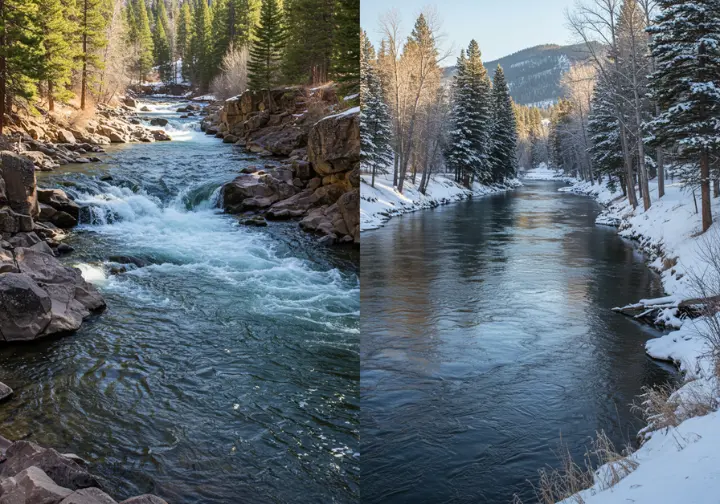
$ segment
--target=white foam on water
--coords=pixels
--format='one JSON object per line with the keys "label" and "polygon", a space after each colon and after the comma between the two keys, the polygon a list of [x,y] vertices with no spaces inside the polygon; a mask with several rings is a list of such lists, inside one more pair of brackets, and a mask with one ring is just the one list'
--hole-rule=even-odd
{"label": "white foam on water", "polygon": [[[234,218],[221,214],[207,202],[202,202],[192,210],[185,209],[184,198],[192,189],[184,191],[165,207],[159,200],[142,192],[136,193],[126,188],[110,186],[101,195],[78,194],[77,202],[91,207],[92,222],[83,227],[120,243],[133,255],[155,258],[159,263],[131,270],[121,275],[123,279],[147,282],[150,275],[170,275],[180,278],[205,278],[217,283],[218,287],[234,292],[252,293],[248,309],[263,313],[288,316],[301,320],[316,323],[318,327],[334,331],[356,333],[355,329],[349,329],[339,322],[338,317],[358,317],[359,285],[357,279],[348,278],[337,269],[320,269],[310,261],[278,253],[272,238],[263,231],[239,226]],[[111,289],[130,289],[129,281],[113,282]],[[215,190],[208,200],[216,200],[220,191]]]}
{"label": "white foam on water", "polygon": [[104,285],[107,283],[108,279],[104,269],[101,265],[97,265],[88,263],[81,263],[73,265],[80,270],[84,280],[90,283],[98,285]]}

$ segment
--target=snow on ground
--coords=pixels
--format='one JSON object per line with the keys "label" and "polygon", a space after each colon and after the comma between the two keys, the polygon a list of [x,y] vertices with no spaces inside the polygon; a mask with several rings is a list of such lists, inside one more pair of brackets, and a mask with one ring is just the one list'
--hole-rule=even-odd
{"label": "snow on ground", "polygon": [[485,186],[476,182],[471,189],[466,188],[444,175],[435,175],[431,178],[424,196],[419,190],[420,174],[416,180],[416,184],[412,184],[410,180],[406,180],[402,195],[393,187],[392,174],[381,174],[376,177],[374,187],[370,185],[371,178],[368,174],[361,177],[361,190],[360,223],[361,231],[375,229],[380,227],[393,216],[411,212],[469,198],[508,190],[520,186],[520,182],[514,179],[509,181],[504,185]]}
{"label": "snow on ground", "polygon": [[[684,419],[677,427],[665,427],[658,430],[650,425],[640,433],[647,441],[630,457],[639,464],[632,473],[613,486],[605,484],[608,466],[601,467],[595,474],[595,486],[563,501],[567,504],[581,502],[586,504],[643,503],[663,502],[704,504],[720,503],[720,413],[715,411],[707,415]],[[651,206],[646,212],[641,205],[634,211],[618,189],[613,193],[607,186],[577,181],[564,190],[594,197],[607,207],[596,222],[600,224],[616,223],[620,235],[638,241],[641,247],[652,259],[650,266],[659,271],[670,302],[699,296],[690,280],[693,272],[706,278],[711,276],[703,259],[703,250],[707,250],[707,241],[720,239],[720,223],[715,223],[707,233],[701,235],[701,217],[696,211],[692,190],[683,186],[678,180],[666,180],[666,192],[662,199],[657,199],[657,184],[656,180],[650,182]],[[675,363],[684,375],[685,383],[670,398],[680,419],[686,418],[691,405],[698,402],[709,403],[716,409],[720,391],[708,340],[712,326],[706,317],[692,320],[674,320],[679,329],[661,337],[646,341],[646,351],[651,357]],[[712,210],[714,218],[720,217],[720,199],[713,199]]]}
{"label": "snow on ground", "polygon": [[537,167],[527,171],[521,176],[522,179],[533,180],[572,180],[564,175],[561,170],[548,167],[546,163],[542,162]]}

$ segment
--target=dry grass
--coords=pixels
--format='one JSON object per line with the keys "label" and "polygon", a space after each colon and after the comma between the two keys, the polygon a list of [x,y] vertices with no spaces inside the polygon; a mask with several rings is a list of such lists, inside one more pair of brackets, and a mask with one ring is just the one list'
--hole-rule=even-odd
{"label": "dry grass", "polygon": [[[544,468],[539,470],[539,480],[537,485],[532,483],[537,501],[542,504],[554,504],[560,501],[570,498],[577,504],[584,504],[584,500],[578,493],[591,487],[597,483],[602,490],[612,487],[637,468],[637,462],[628,456],[633,452],[629,446],[622,450],[617,450],[605,432],[601,431],[596,433],[579,464],[573,458],[568,447],[561,441],[557,454],[560,464],[558,468]],[[522,500],[515,494],[512,504],[522,504]],[[596,467],[602,470],[596,471]]]}
{"label": "dry grass", "polygon": [[675,267],[677,264],[678,258],[676,257],[672,257],[674,258],[664,258],[663,263],[663,271],[666,271],[670,269]]}
{"label": "dry grass", "polygon": [[[709,391],[690,386],[684,388],[681,393],[676,393],[679,387],[668,385],[658,385],[651,387],[643,387],[643,392],[632,406],[632,410],[640,414],[648,425],[641,433],[677,426],[683,421],[690,418],[706,415],[718,409],[717,391]],[[684,382],[687,386],[691,382]]]}

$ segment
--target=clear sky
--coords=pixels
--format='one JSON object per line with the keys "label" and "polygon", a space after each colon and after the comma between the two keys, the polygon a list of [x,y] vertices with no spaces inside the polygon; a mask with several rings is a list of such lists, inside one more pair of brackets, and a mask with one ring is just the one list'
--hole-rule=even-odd
{"label": "clear sky", "polygon": [[442,31],[445,35],[444,49],[454,48],[453,56],[442,65],[453,65],[460,49],[467,46],[471,39],[476,39],[481,49],[484,61],[491,61],[525,48],[541,44],[552,43],[564,45],[573,42],[572,35],[566,26],[565,10],[573,6],[575,0],[447,0],[435,2],[420,0],[361,0],[361,25],[375,45],[380,40],[378,19],[380,15],[394,8],[400,13],[404,35],[409,34],[417,16],[425,6],[435,7],[442,21]]}

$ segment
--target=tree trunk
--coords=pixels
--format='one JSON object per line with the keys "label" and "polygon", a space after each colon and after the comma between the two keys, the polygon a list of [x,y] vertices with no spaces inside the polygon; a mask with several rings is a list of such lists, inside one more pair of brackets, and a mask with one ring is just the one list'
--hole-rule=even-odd
{"label": "tree trunk", "polygon": [[[3,134],[3,130],[5,121],[5,106],[4,108],[7,80],[7,59],[4,50],[6,46],[6,35],[4,29],[0,38],[0,47],[2,50],[0,53],[0,134]],[[0,0],[0,19],[4,19],[5,9],[4,0]]]}
{"label": "tree trunk", "polygon": [[662,147],[658,147],[656,157],[657,166],[658,174],[658,198],[664,197],[665,192],[665,179],[664,156],[664,152]]}
{"label": "tree trunk", "polygon": [[53,89],[53,83],[52,81],[48,81],[47,86],[48,84],[48,108],[51,113],[55,110],[54,106]]}
{"label": "tree trunk", "polygon": [[81,110],[85,110],[86,106],[87,71],[87,33],[84,32],[87,28],[87,20],[88,0],[85,0],[83,8],[83,23],[82,48],[83,54],[82,59],[83,63],[82,66],[81,89]]}
{"label": "tree trunk", "polygon": [[710,178],[709,155],[706,149],[701,155],[700,163],[701,171],[701,195],[702,217],[702,231],[704,232],[708,230],[712,223],[710,186]]}
{"label": "tree trunk", "polygon": [[632,165],[628,151],[626,133],[625,127],[622,124],[620,127],[621,133],[620,137],[624,160],[627,189],[627,194],[628,200],[632,207],[636,208],[638,203],[636,198],[634,184],[634,179],[632,171]]}

